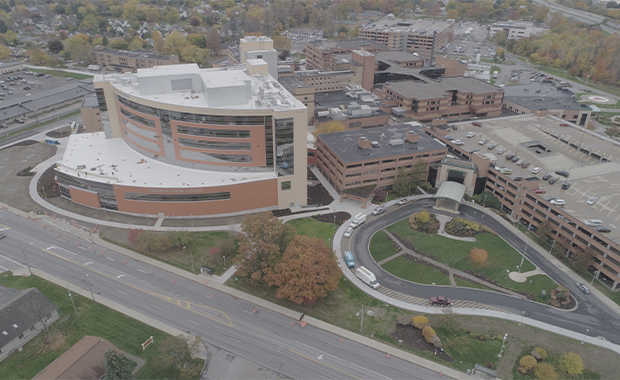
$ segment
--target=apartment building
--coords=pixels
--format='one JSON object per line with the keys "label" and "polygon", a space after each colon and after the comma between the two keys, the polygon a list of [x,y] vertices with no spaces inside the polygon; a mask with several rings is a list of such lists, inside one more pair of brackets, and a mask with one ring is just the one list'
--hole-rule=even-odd
{"label": "apartment building", "polygon": [[360,38],[337,41],[318,39],[309,41],[306,45],[306,68],[310,70],[314,70],[331,71],[337,69],[334,64],[338,61],[333,56],[337,54],[347,54],[354,50],[363,50],[372,53],[379,51],[387,51],[388,49],[384,44]]}
{"label": "apartment building", "polygon": [[401,168],[409,172],[418,159],[428,163],[439,162],[447,155],[447,148],[443,145],[409,124],[380,128],[348,131],[318,135],[316,145],[316,163],[318,168],[336,190],[338,192],[366,186],[374,186],[384,189],[390,188]]}
{"label": "apartment building", "polygon": [[419,74],[416,81],[387,82],[380,87],[375,87],[373,92],[382,98],[385,112],[394,112],[390,109],[394,107],[399,114],[404,111],[405,115],[419,121],[430,121],[437,118],[455,119],[466,117],[496,117],[501,114],[503,95],[503,89],[471,77],[455,77],[441,78],[436,81]]}
{"label": "apartment building", "polygon": [[137,50],[127,51],[108,48],[101,46],[97,46],[92,52],[93,64],[98,65],[112,71],[121,72],[133,72],[138,69],[143,68],[150,68],[155,66],[179,64],[179,57],[175,55],[162,55],[153,50]]}
{"label": "apartment building", "polygon": [[362,27],[359,31],[360,38],[377,42],[386,46],[390,49],[412,52],[429,55],[434,45],[436,50],[446,45],[454,40],[454,23],[442,21],[428,20],[405,20],[395,19],[392,15],[373,23]]}

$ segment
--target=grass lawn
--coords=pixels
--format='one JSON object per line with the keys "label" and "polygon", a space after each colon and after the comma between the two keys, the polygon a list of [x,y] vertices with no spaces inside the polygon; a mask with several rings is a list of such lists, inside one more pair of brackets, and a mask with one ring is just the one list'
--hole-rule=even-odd
{"label": "grass lawn", "polygon": [[[146,360],[146,364],[136,373],[136,379],[155,379],[178,378],[178,371],[174,370],[163,371],[156,368],[159,344],[170,335],[132,318],[99,304],[93,304],[92,299],[76,294],[72,295],[79,314],[76,317],[66,289],[48,282],[36,276],[24,277],[15,277],[9,272],[4,272],[0,277],[0,285],[20,289],[36,287],[59,307],[60,318],[51,326],[50,331],[54,337],[53,343],[49,347],[42,344],[43,334],[40,334],[24,346],[24,350],[11,356],[3,361],[0,367],[0,379],[29,379],[33,377],[84,336],[87,335],[103,337],[122,350]],[[154,343],[143,352],[140,344],[150,337],[154,336]]]}
{"label": "grass lawn", "polygon": [[465,287],[478,289],[491,290],[495,291],[494,290],[484,286],[477,283],[472,282],[455,277],[455,281],[457,285],[457,287]]}
{"label": "grass lawn", "polygon": [[295,227],[297,233],[304,236],[314,237],[318,237],[322,238],[327,246],[331,246],[331,241],[336,231],[339,226],[334,227],[333,223],[322,222],[311,218],[302,218],[289,221],[288,223]]}
{"label": "grass lawn", "polygon": [[400,278],[417,283],[443,285],[450,285],[449,276],[444,274],[438,269],[422,264],[411,261],[403,256],[400,256],[382,265],[382,268],[388,272]]}
{"label": "grass lawn", "polygon": [[[477,234],[475,242],[460,241],[437,235],[422,234],[410,228],[406,219],[389,226],[387,230],[411,241],[417,249],[436,257],[438,261],[460,271],[473,271],[485,275],[504,287],[518,291],[532,294],[537,300],[541,302],[541,291],[544,289],[548,295],[550,290],[557,287],[556,283],[545,275],[531,277],[532,285],[528,281],[524,283],[517,283],[508,278],[505,270],[516,271],[517,266],[521,264],[522,255],[501,238],[489,233]],[[474,248],[484,249],[489,254],[487,262],[481,265],[472,263],[469,257],[469,252]],[[537,268],[530,262],[524,259],[522,272],[527,272]]]}
{"label": "grass lawn", "polygon": [[396,253],[396,249],[393,244],[387,236],[384,231],[377,231],[373,236],[370,241],[369,248],[371,255],[376,263],[391,256]]}
{"label": "grass lawn", "polygon": [[[204,265],[213,269],[215,275],[219,275],[225,272],[223,252],[215,252],[220,248],[224,246],[227,241],[231,241],[236,247],[237,241],[233,232],[219,231],[189,232],[192,240],[191,249],[192,258],[190,255],[190,248],[180,249],[175,247],[162,252],[153,252],[142,250],[137,242],[129,242],[129,230],[106,227],[101,230],[101,238],[114,244],[137,252],[144,255],[161,261],[176,267],[196,274],[200,274],[200,267]],[[228,253],[226,257],[226,268],[230,267],[232,260],[236,255]],[[156,232],[156,234],[165,234],[165,232]],[[192,270],[192,259],[194,269]]]}
{"label": "grass lawn", "polygon": [[94,74],[90,75],[86,74],[74,73],[57,70],[35,69],[30,69],[30,71],[40,73],[49,74],[55,77],[61,77],[65,78],[72,77],[77,80],[91,78],[95,75]]}

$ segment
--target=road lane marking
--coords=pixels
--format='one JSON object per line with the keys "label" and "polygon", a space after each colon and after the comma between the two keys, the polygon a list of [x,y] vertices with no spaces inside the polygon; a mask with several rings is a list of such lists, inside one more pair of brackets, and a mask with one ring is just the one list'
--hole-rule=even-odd
{"label": "road lane marking", "polygon": [[52,247],[48,247],[48,249],[58,249],[64,251],[73,255],[77,255],[77,254],[73,252],[63,248],[56,246],[50,246]]}
{"label": "road lane marking", "polygon": [[118,292],[122,294],[127,296],[128,294],[127,293],[120,290],[117,290]]}
{"label": "road lane marking", "polygon": [[354,375],[339,369],[325,363],[321,362],[321,361],[305,355],[290,349],[289,348],[289,352],[293,353],[307,359],[336,371],[340,372],[341,373],[352,377],[359,380],[364,380]]}
{"label": "road lane marking", "polygon": [[116,261],[116,260],[110,257],[106,257],[107,259],[112,261]]}
{"label": "road lane marking", "polygon": [[8,257],[1,254],[0,253],[0,257],[1,257],[18,265],[23,266],[23,264],[12,259]]}
{"label": "road lane marking", "polygon": [[[221,310],[207,306],[186,301],[183,302],[187,303],[185,307],[179,304],[179,307],[182,307],[192,312],[200,315],[211,320],[222,324],[229,327],[233,327],[233,323],[227,314]],[[175,304],[177,304],[176,299],[172,297],[152,292],[119,280],[120,277],[124,277],[125,275],[121,275],[116,278],[94,269],[93,268],[73,261],[67,258],[45,249],[42,250],[61,259],[90,270],[93,272],[105,277],[119,282],[134,289],[165,301]],[[224,318],[228,321],[225,322],[216,318],[198,311],[201,308],[206,309],[220,317]]]}
{"label": "road lane marking", "polygon": [[4,228],[0,228],[0,232],[1,231],[11,230],[11,227],[1,224],[0,225],[0,226]]}
{"label": "road lane marking", "polygon": [[144,273],[146,273],[146,271],[139,269],[135,269],[138,271]]}
{"label": "road lane marking", "polygon": [[2,271],[2,272],[7,271],[9,271],[9,269],[4,267],[0,265],[0,268],[4,269]]}
{"label": "road lane marking", "polygon": [[152,304],[152,306],[160,310],[164,310],[162,308],[156,305]]}

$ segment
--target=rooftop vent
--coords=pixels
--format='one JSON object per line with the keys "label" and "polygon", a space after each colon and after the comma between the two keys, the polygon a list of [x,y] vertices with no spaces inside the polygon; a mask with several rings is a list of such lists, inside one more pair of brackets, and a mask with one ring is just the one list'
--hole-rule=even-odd
{"label": "rooftop vent", "polygon": [[372,141],[371,144],[372,147],[375,148],[380,148],[379,142],[377,141]]}
{"label": "rooftop vent", "polygon": [[399,138],[393,138],[395,139],[390,139],[389,144],[391,146],[400,146],[404,145],[404,140]]}

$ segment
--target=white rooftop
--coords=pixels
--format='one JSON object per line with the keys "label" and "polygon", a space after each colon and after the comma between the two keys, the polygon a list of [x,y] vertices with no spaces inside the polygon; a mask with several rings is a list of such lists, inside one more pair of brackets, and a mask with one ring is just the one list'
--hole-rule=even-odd
{"label": "white rooftop", "polygon": [[169,105],[202,108],[244,109],[265,109],[272,108],[276,110],[299,109],[306,108],[303,104],[297,100],[272,77],[258,74],[253,76],[248,74],[242,65],[234,69],[221,68],[209,69],[200,69],[197,64],[160,66],[144,69],[138,69],[136,73],[95,75],[94,83],[108,81],[119,90],[126,94],[139,98]]}
{"label": "white rooftop", "polygon": [[[103,132],[87,134],[71,135],[62,160],[58,162],[57,170],[74,176],[78,173],[89,180],[104,183],[129,185],[139,187],[199,187],[220,186],[224,184],[234,184],[276,178],[277,174],[273,172],[263,172],[259,173],[243,172],[238,173],[213,171],[193,169],[176,166],[150,159],[129,148],[121,138],[111,139],[106,139]],[[78,169],[80,165],[84,165],[84,169]]]}

